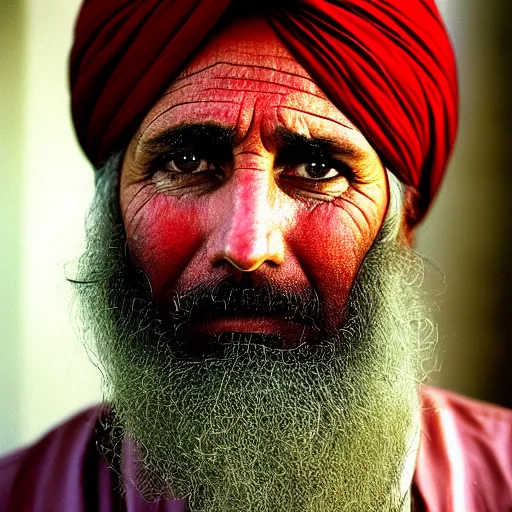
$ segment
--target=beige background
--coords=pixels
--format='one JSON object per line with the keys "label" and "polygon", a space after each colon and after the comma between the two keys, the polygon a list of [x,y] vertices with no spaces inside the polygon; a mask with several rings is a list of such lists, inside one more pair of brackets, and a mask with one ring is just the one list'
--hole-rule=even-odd
{"label": "beige background", "polygon": [[[101,397],[98,371],[89,362],[76,337],[72,322],[71,293],[65,279],[65,263],[79,256],[83,239],[83,215],[92,194],[92,172],[76,146],[69,121],[66,64],[78,0],[0,0],[0,234],[0,453],[34,439],[64,417]],[[444,284],[440,273],[428,272],[427,285],[435,292],[446,289],[437,299],[439,306],[441,371],[435,375],[436,382],[464,393],[511,406],[512,310],[510,288],[512,284],[510,237],[512,222],[510,156],[511,133],[510,68],[507,58],[511,15],[509,0],[445,0],[439,2],[454,38],[460,65],[462,97],[461,129],[458,146],[443,189],[417,239],[419,250],[435,261],[445,277]]]}

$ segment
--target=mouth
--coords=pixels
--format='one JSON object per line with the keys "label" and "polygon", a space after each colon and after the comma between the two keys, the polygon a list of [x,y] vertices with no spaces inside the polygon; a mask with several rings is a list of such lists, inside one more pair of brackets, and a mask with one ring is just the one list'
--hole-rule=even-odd
{"label": "mouth", "polygon": [[250,287],[251,283],[241,284],[224,281],[218,285],[211,287],[203,286],[173,295],[171,304],[162,303],[163,326],[175,333],[177,343],[185,353],[206,353],[234,345],[261,345],[278,349],[289,349],[305,345],[317,345],[323,340],[323,330],[319,315],[320,306],[317,296],[313,292],[301,291],[292,292],[272,289],[269,284],[258,288]]}
{"label": "mouth", "polygon": [[282,348],[292,348],[298,346],[312,336],[312,329],[305,324],[295,320],[290,320],[277,316],[264,316],[250,315],[246,316],[235,315],[231,316],[217,316],[209,318],[198,319],[189,325],[189,329],[204,335],[217,338],[225,333],[261,334],[279,337],[282,341]]}
{"label": "mouth", "polygon": [[197,330],[206,333],[213,334],[221,332],[254,332],[270,334],[283,334],[287,329],[294,328],[300,328],[304,330],[308,327],[300,323],[273,316],[236,316],[216,317],[197,321],[194,326]]}

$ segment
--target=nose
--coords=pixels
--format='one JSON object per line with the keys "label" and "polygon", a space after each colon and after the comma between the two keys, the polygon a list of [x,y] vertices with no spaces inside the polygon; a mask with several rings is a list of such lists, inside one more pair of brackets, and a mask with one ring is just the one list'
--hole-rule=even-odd
{"label": "nose", "polygon": [[278,205],[277,190],[270,172],[256,169],[242,170],[238,169],[225,189],[221,204],[217,210],[221,217],[216,219],[218,226],[209,249],[209,260],[213,266],[226,262],[242,272],[250,272],[255,270],[265,263],[280,265],[284,260],[283,221],[283,214]]}

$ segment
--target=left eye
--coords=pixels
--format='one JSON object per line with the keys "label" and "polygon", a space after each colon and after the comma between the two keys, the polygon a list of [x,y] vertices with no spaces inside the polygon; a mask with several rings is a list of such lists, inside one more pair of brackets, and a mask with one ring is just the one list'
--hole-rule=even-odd
{"label": "left eye", "polygon": [[210,169],[212,166],[210,162],[197,153],[190,151],[173,154],[171,157],[167,159],[166,166],[172,171],[188,174],[196,173]]}
{"label": "left eye", "polygon": [[320,161],[315,161],[313,162],[305,163],[298,166],[295,169],[297,173],[300,177],[311,179],[320,179],[333,178],[339,176],[340,172],[335,168],[328,163]]}

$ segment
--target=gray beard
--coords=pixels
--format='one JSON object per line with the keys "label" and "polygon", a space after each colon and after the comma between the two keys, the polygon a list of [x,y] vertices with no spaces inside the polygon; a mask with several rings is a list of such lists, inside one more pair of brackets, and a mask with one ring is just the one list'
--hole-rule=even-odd
{"label": "gray beard", "polygon": [[225,333],[222,351],[202,358],[182,356],[178,331],[166,328],[156,307],[152,304],[147,277],[130,263],[125,254],[125,236],[117,199],[118,158],[111,159],[98,179],[96,197],[90,212],[87,250],[80,261],[76,283],[86,335],[103,369],[106,398],[115,414],[111,448],[120,452],[121,440],[130,439],[136,454],[136,486],[146,499],[187,497],[190,510],[207,512],[400,511],[408,499],[400,485],[406,461],[417,447],[411,442],[417,428],[418,386],[424,377],[423,362],[430,357],[435,339],[431,323],[426,318],[417,277],[422,273],[423,263],[415,253],[388,235],[397,229],[386,220],[379,237],[365,259],[349,299],[345,319],[339,331],[312,347],[306,343],[290,350],[268,345],[258,334]]}

